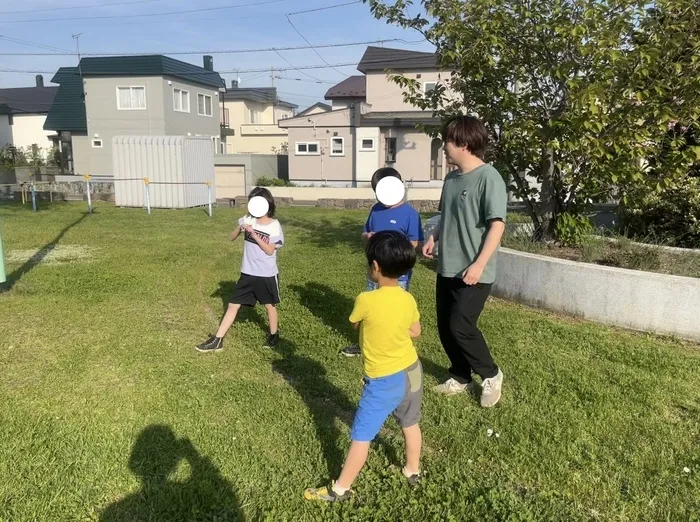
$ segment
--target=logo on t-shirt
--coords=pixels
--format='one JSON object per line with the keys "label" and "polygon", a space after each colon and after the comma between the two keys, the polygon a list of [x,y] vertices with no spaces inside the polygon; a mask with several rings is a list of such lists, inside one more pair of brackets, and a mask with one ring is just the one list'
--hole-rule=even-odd
{"label": "logo on t-shirt", "polygon": [[[270,240],[270,234],[258,230],[254,230],[264,243],[269,244]],[[249,232],[245,232],[245,236],[244,237],[245,241],[257,244],[257,243],[253,237]]]}
{"label": "logo on t-shirt", "polygon": [[398,224],[397,223],[397,221],[393,219],[389,221],[391,222],[390,223],[394,225]]}

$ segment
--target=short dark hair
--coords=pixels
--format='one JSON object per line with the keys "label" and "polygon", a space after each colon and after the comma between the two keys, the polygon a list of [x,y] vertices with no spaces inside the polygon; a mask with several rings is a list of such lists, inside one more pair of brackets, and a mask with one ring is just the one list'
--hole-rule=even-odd
{"label": "short dark hair", "polygon": [[408,272],[415,266],[416,260],[416,251],[412,244],[406,236],[400,232],[396,231],[382,231],[375,234],[370,238],[366,247],[366,254],[368,263],[370,266],[376,261],[382,276],[393,279],[397,279]]}
{"label": "short dark hair", "polygon": [[269,208],[267,213],[267,217],[274,218],[276,210],[276,205],[273,197],[271,193],[267,188],[261,187],[255,187],[250,193],[248,197],[249,202],[253,197],[259,196],[264,198],[268,202]]}
{"label": "short dark hair", "polygon": [[378,169],[372,176],[371,183],[372,188],[376,193],[376,188],[380,180],[387,177],[395,177],[402,181],[400,173],[395,169],[391,167],[386,167]]}
{"label": "short dark hair", "polygon": [[474,116],[465,116],[464,115],[454,117],[447,121],[442,130],[442,140],[446,143],[451,143],[458,147],[466,147],[470,153],[483,160],[489,143],[489,137],[487,129],[483,122]]}

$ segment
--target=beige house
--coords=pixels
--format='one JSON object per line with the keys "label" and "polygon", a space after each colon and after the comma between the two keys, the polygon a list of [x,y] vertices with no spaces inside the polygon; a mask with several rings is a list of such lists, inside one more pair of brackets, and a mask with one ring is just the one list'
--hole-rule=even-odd
{"label": "beige house", "polygon": [[220,109],[222,152],[228,154],[269,154],[282,149],[287,142],[287,130],[278,126],[279,121],[293,117],[297,105],[278,99],[276,88],[239,88],[237,82],[233,81],[231,87],[220,98]]}
{"label": "beige house", "polygon": [[368,47],[357,69],[364,75],[352,76],[330,89],[325,98],[332,102],[332,110],[311,112],[280,121],[279,126],[289,131],[289,177],[291,181],[309,185],[358,186],[366,185],[377,168],[388,166],[396,168],[405,180],[424,186],[440,186],[447,171],[440,140],[431,138],[416,128],[417,124],[439,124],[430,111],[424,111],[405,102],[401,88],[387,78],[387,71],[401,73],[422,83],[426,92],[434,88],[445,73],[438,70],[435,54],[374,47]]}

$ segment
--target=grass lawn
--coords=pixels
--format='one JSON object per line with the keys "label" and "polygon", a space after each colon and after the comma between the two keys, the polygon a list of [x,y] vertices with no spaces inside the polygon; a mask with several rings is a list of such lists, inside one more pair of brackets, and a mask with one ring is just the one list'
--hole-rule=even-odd
{"label": "grass lawn", "polygon": [[[305,503],[303,488],[319,485],[337,474],[349,444],[349,425],[360,393],[361,361],[340,357],[337,350],[356,339],[347,322],[353,298],[364,285],[364,261],[359,238],[364,212],[282,208],[279,214],[288,242],[280,254],[282,301],[280,314],[283,342],[277,351],[261,349],[265,319],[262,309],[248,312],[232,329],[222,353],[198,355],[192,347],[215,329],[240,266],[241,244],[226,241],[238,211],[218,207],[212,220],[202,210],[145,212],[98,203],[95,215],[84,216],[85,204],[45,205],[37,215],[17,205],[0,205],[0,220],[11,283],[10,291],[0,295],[0,521],[150,520],[391,521],[543,520],[668,521],[700,520],[700,349],[695,345],[580,322],[491,299],[481,324],[505,375],[504,400],[495,410],[483,410],[468,396],[444,398],[425,391],[424,422],[426,482],[412,491],[401,477],[402,443],[399,427],[391,420],[381,434],[355,487],[357,495],[350,503],[334,506]],[[434,312],[433,275],[426,265],[418,266],[412,288],[423,314],[423,337],[417,341],[429,388],[445,377],[446,359],[437,340]]]}

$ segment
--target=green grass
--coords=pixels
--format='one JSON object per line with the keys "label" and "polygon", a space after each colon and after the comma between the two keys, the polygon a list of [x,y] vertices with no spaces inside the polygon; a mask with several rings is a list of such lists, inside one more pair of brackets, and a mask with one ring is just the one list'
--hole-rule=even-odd
{"label": "green grass", "polygon": [[[389,421],[356,484],[357,497],[348,504],[333,506],[304,503],[302,489],[321,484],[337,473],[349,444],[348,427],[360,394],[361,364],[338,356],[338,350],[355,339],[346,321],[354,297],[364,284],[364,263],[359,238],[364,212],[282,208],[278,213],[288,240],[280,255],[283,301],[280,314],[284,342],[278,351],[260,349],[265,321],[261,310],[249,312],[233,327],[222,353],[201,355],[191,347],[215,329],[223,309],[222,298],[238,275],[242,245],[225,241],[236,216],[235,209],[217,208],[212,220],[201,210],[146,212],[98,203],[95,215],[83,216],[84,203],[43,207],[37,215],[15,205],[0,205],[0,220],[12,288],[0,298],[0,521],[171,520],[370,521],[526,521],[700,521],[700,352],[695,345],[583,323],[496,300],[489,301],[481,325],[506,376],[503,402],[494,410],[483,410],[469,397],[442,398],[427,391],[424,402],[425,484],[411,491],[400,475],[402,442],[398,425]],[[445,377],[446,360],[436,336],[432,272],[423,264],[416,269],[413,290],[423,315],[424,335],[418,342],[429,388]],[[489,428],[501,434],[499,438],[485,436]]]}

